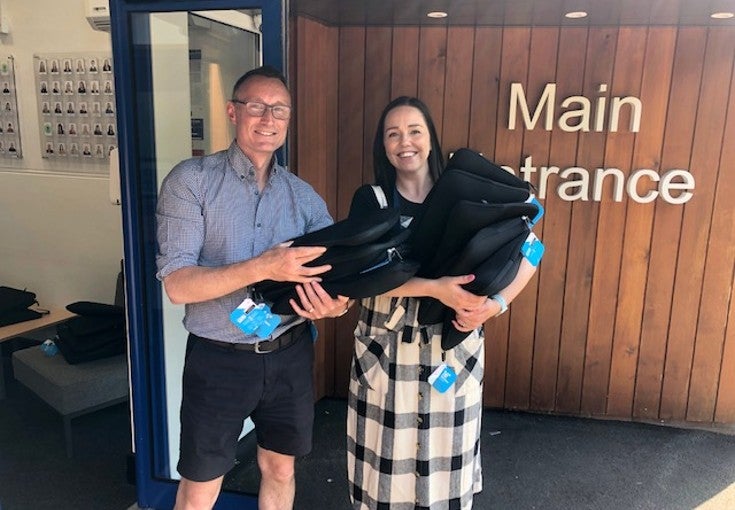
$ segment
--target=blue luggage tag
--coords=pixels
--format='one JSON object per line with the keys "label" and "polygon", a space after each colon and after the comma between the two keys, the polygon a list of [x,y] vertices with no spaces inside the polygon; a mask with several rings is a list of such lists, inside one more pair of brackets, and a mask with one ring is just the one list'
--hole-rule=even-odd
{"label": "blue luggage tag", "polygon": [[427,380],[435,389],[441,393],[445,392],[453,385],[457,378],[457,375],[453,368],[442,362],[432,373]]}
{"label": "blue luggage tag", "polygon": [[536,197],[532,194],[526,201],[526,203],[530,203],[534,205],[538,208],[538,212],[533,218],[529,220],[529,227],[533,227],[543,216],[545,211],[543,207]]}
{"label": "blue luggage tag", "polygon": [[[273,317],[277,317],[270,313],[269,307],[264,303],[255,304],[251,298],[246,298],[230,315],[230,321],[248,335],[252,335],[261,327],[268,317],[269,313]],[[280,322],[279,316],[277,321]]]}
{"label": "blue luggage tag", "polygon": [[266,305],[264,305],[267,311],[261,323],[255,331],[256,335],[260,338],[264,339],[269,337],[280,323],[281,319],[279,315],[271,313],[269,307]]}
{"label": "blue luggage tag", "polygon": [[526,259],[534,266],[538,266],[540,261],[543,256],[545,250],[544,246],[534,233],[530,233],[524,242],[521,248],[521,252]]}

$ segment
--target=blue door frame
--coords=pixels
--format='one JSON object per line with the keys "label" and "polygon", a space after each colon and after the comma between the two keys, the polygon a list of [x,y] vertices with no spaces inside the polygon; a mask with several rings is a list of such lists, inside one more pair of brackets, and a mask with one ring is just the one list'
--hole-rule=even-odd
{"label": "blue door frame", "polygon": [[[285,72],[285,14],[282,0],[160,0],[112,0],[110,4],[112,46],[115,72],[121,192],[130,347],[131,392],[135,455],[135,475],[139,508],[170,509],[174,505],[177,482],[157,475],[168,472],[169,468],[163,349],[163,333],[161,307],[161,286],[155,277],[155,233],[154,216],[157,192],[150,55],[147,47],[134,46],[131,16],[138,13],[260,8],[262,12],[263,61]],[[251,496],[223,491],[216,505],[216,509],[257,509],[257,499]],[[147,27],[135,26],[135,30],[147,32]]]}

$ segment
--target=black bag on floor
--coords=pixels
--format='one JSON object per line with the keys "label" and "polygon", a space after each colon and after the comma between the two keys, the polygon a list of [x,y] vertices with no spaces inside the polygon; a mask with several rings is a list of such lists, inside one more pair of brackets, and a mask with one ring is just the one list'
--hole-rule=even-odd
{"label": "black bag on floor", "polygon": [[4,286],[0,286],[0,327],[39,318],[44,314],[43,312],[29,309],[29,307],[37,303],[36,294],[26,290],[22,290]]}
{"label": "black bag on floor", "polygon": [[77,364],[122,354],[126,351],[126,329],[124,311],[122,306],[88,302],[76,302],[65,307],[70,311],[79,315],[57,325],[55,342],[61,353],[69,364]]}

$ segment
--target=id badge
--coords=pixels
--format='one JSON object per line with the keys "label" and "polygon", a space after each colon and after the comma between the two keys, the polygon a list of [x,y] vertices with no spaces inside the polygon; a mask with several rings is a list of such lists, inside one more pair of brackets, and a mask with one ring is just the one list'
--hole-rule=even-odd
{"label": "id badge", "polygon": [[526,240],[524,242],[521,251],[523,255],[534,267],[538,265],[543,255],[545,250],[544,246],[534,233],[530,233]]}
{"label": "id badge", "polygon": [[271,313],[269,307],[265,305],[267,311],[264,316],[262,321],[255,331],[256,334],[259,338],[264,339],[269,337],[280,323],[281,319],[279,315]]}
{"label": "id badge", "polygon": [[441,393],[446,392],[453,384],[456,381],[457,375],[453,368],[443,362],[430,374],[428,381],[435,389]]}
{"label": "id badge", "polygon": [[248,335],[256,334],[259,338],[267,338],[273,331],[281,321],[279,316],[271,313],[270,308],[264,303],[260,303],[256,304],[251,298],[246,298],[230,315],[230,321]]}
{"label": "id badge", "polygon": [[254,322],[254,318],[250,316],[250,312],[254,311],[256,305],[252,299],[246,298],[230,315],[230,321],[247,334],[252,334],[255,330],[257,326]]}

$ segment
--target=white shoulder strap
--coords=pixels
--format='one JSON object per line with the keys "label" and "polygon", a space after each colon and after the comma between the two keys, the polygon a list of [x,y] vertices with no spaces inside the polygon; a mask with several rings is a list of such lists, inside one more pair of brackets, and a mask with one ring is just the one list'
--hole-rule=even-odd
{"label": "white shoulder strap", "polygon": [[377,200],[381,208],[387,208],[388,206],[387,199],[382,188],[380,186],[376,185],[372,185],[373,190]]}

